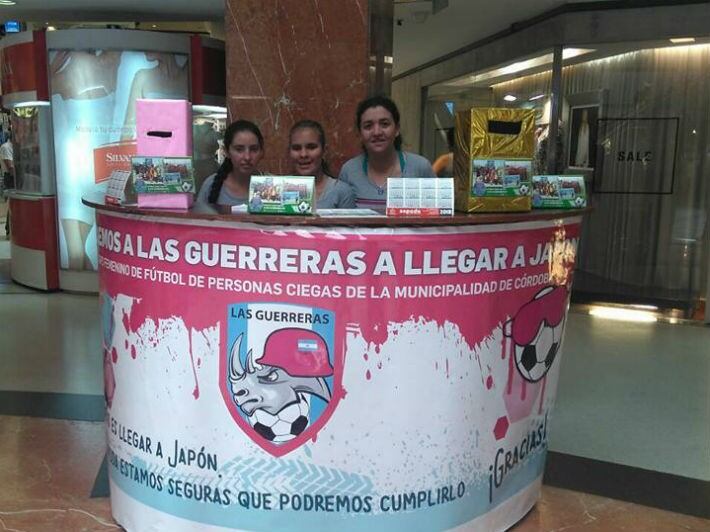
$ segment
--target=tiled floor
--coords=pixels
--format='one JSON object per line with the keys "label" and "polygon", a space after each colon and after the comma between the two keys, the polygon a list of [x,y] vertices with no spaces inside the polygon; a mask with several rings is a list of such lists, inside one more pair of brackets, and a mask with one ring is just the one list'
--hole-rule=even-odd
{"label": "tiled floor", "polygon": [[108,499],[91,499],[89,496],[104,455],[105,447],[104,424],[6,416],[0,416],[0,506],[0,530],[30,532],[73,532],[118,529],[111,517]]}
{"label": "tiled floor", "polygon": [[551,425],[550,448],[558,452],[710,481],[710,327],[659,323],[634,323],[603,320],[571,311],[565,336],[559,388]]}
{"label": "tiled floor", "polygon": [[98,313],[99,306],[97,297],[58,293],[47,295],[38,293],[26,294],[5,294],[0,294],[0,336],[3,345],[0,361],[0,390],[45,391],[50,392],[92,394],[103,395],[103,368],[100,353],[101,339]]}
{"label": "tiled floor", "polygon": [[[120,529],[112,520],[108,498],[89,498],[104,453],[105,443],[104,424],[6,416],[0,416],[0,520],[1,531],[20,532],[95,532]],[[513,530],[517,532],[553,532],[566,531],[595,532],[638,531],[643,532],[710,531],[710,521],[654,509],[601,497],[544,486],[542,498],[535,508]]]}

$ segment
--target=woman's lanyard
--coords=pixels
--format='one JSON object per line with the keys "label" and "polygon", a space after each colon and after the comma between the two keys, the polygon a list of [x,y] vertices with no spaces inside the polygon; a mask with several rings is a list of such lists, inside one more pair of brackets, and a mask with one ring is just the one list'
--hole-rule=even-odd
{"label": "woman's lanyard", "polygon": [[[381,186],[376,184],[369,179],[368,170],[368,156],[366,153],[364,156],[362,165],[363,173],[377,190],[380,195],[384,194],[387,185]],[[406,161],[403,152],[398,150],[397,152],[402,176],[404,176],[406,164]]]}

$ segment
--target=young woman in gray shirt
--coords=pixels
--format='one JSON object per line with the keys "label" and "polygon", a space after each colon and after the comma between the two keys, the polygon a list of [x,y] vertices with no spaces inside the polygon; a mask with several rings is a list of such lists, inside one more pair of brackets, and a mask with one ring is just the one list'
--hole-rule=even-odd
{"label": "young woman in gray shirt", "polygon": [[290,130],[288,155],[295,175],[308,176],[315,176],[315,189],[316,207],[320,209],[345,208],[352,208],[356,207],[355,194],[349,185],[331,176],[325,159],[326,145],[325,132],[320,123],[312,120],[303,120],[296,123]]}
{"label": "young woman in gray shirt", "polygon": [[356,112],[356,125],[359,131],[364,152],[346,162],[341,170],[340,179],[353,187],[357,198],[357,207],[364,208],[385,209],[386,203],[387,177],[436,177],[429,161],[418,154],[401,151],[400,115],[395,103],[389,98],[382,96],[375,96],[360,102]]}
{"label": "young woman in gray shirt", "polygon": [[246,204],[248,196],[249,182],[252,175],[258,175],[262,173],[256,168],[264,154],[264,141],[261,131],[254,123],[246,120],[238,120],[227,127],[224,136],[224,147],[226,154],[225,160],[216,173],[208,177],[203,183],[197,196],[196,203],[200,204],[235,205]]}

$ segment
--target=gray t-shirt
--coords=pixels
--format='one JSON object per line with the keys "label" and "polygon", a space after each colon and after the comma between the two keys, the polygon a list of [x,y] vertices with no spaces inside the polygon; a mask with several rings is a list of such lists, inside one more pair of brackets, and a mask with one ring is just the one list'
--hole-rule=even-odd
{"label": "gray t-shirt", "polygon": [[[374,184],[367,175],[365,154],[361,154],[345,162],[341,170],[339,179],[350,185],[354,189],[358,208],[365,208],[384,209],[386,205],[386,186],[380,187]],[[436,177],[431,165],[427,159],[419,155],[408,152],[400,152],[403,164],[401,177]]]}
{"label": "gray t-shirt", "polygon": [[350,185],[340,180],[331,178],[329,183],[318,199],[317,197],[316,205],[318,209],[356,208],[356,198],[355,193]]}
{"label": "gray t-shirt", "polygon": [[[248,198],[244,197],[238,197],[231,194],[226,186],[222,185],[216,204],[230,206],[246,204]],[[196,203],[205,204],[209,203],[208,199],[212,185],[217,174],[213,174],[206,178],[199,191],[196,198]]]}
{"label": "gray t-shirt", "polygon": [[[337,179],[331,179],[325,190],[317,200],[317,208],[354,208],[356,204],[355,194],[351,186]],[[231,194],[226,186],[222,186],[216,203],[219,205],[227,205],[231,206],[247,204],[247,197],[238,197]],[[216,174],[214,174],[205,179],[196,197],[196,203],[201,204],[208,204],[208,200],[211,188],[215,178]]]}

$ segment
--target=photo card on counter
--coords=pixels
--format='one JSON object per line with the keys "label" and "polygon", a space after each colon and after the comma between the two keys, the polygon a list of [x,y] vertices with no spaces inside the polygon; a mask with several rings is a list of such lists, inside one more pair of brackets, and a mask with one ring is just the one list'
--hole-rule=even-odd
{"label": "photo card on counter", "polygon": [[528,195],[530,190],[530,176],[532,172],[532,160],[473,159],[471,173],[471,188],[470,193],[471,197],[498,197],[505,196],[512,197]]}
{"label": "photo card on counter", "polygon": [[584,176],[551,175],[539,175],[532,178],[532,204],[533,208],[542,208],[567,209],[584,208],[587,204],[587,199]]}
{"label": "photo card on counter", "polygon": [[177,193],[195,193],[192,159],[188,157],[165,157],[133,156],[131,160],[131,175],[134,189],[137,194]]}
{"label": "photo card on counter", "polygon": [[255,175],[250,178],[248,212],[255,214],[300,215],[312,215],[314,210],[314,200],[315,180],[314,176],[289,176]]}

